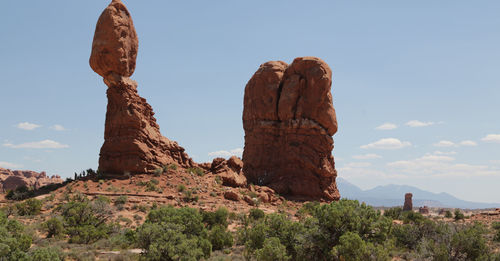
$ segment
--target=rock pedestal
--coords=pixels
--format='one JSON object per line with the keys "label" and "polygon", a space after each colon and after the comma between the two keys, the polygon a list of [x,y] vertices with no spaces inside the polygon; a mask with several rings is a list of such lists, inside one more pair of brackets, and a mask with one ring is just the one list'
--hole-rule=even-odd
{"label": "rock pedestal", "polygon": [[245,132],[245,146],[243,156],[244,167],[243,171],[249,183],[268,186],[280,194],[313,199],[338,200],[340,196],[335,181],[337,174],[332,154],[333,144],[332,136],[337,130],[336,114],[333,106],[331,93],[332,73],[328,65],[319,58],[311,57],[296,58],[290,66],[281,61],[263,63],[247,84],[245,90],[243,118],[243,124]]}
{"label": "rock pedestal", "polygon": [[413,209],[412,198],[412,193],[406,193],[405,195],[405,199],[403,209],[403,211],[411,211]]}
{"label": "rock pedestal", "polygon": [[108,101],[105,126],[104,143],[100,151],[99,170],[106,174],[116,174],[121,175],[141,173],[150,173],[166,164],[175,163],[183,167],[190,167],[194,165],[192,160],[177,143],[162,136],[155,118],[152,108],[145,99],[139,96],[137,92],[137,83],[129,78],[134,73],[138,48],[138,38],[129,12],[120,0],[113,0],[109,6],[102,13],[97,23],[90,60],[90,65],[93,70],[104,78],[104,82],[108,87],[107,93]]}

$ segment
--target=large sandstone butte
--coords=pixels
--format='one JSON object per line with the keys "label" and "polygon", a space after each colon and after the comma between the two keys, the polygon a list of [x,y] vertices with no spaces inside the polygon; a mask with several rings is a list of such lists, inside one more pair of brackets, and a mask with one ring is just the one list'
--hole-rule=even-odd
{"label": "large sandstone butte", "polygon": [[262,64],[247,84],[245,90],[243,118],[243,124],[245,132],[245,146],[243,156],[244,165],[243,170],[249,183],[268,186],[281,194],[313,199],[338,200],[340,196],[335,181],[337,174],[332,154],[333,144],[333,136],[337,131],[337,123],[331,95],[332,73],[328,65],[319,58],[311,57],[296,58],[290,66],[281,61],[273,61]]}
{"label": "large sandstone butte", "polygon": [[129,78],[133,73],[135,69],[138,46],[138,38],[129,12],[123,3],[119,0],[113,0],[103,12],[98,20],[92,46],[92,51],[90,59],[90,65],[93,70],[104,78],[104,82],[108,86],[107,93],[108,101],[105,126],[104,143],[100,151],[99,170],[106,174],[116,174],[120,175],[142,173],[149,173],[166,164],[175,163],[183,167],[191,167],[194,163],[177,143],[162,136],[151,106],[137,92],[137,83]]}

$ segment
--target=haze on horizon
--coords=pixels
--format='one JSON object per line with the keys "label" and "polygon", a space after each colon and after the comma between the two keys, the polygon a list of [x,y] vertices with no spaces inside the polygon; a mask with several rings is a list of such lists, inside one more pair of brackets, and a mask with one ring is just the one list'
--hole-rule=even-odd
{"label": "haze on horizon", "polygon": [[[332,92],[339,125],[333,152],[339,176],[365,189],[386,184],[404,184],[435,192],[446,192],[469,201],[500,202],[500,123],[498,116],[500,109],[500,16],[500,3],[496,1],[432,1],[404,2],[392,0],[347,2],[341,1],[253,1],[245,3],[228,1],[169,2],[154,0],[147,1],[124,1],[131,13],[139,36],[139,51],[136,71],[132,78],[139,83],[138,92],[152,105],[163,135],[181,144],[195,161],[204,162],[218,156],[241,155],[244,139],[241,117],[245,84],[262,63],[271,60],[282,60],[289,63],[298,56],[317,56],[326,61],[333,70]],[[95,22],[109,1],[69,1],[56,0],[48,2],[5,1],[0,3],[0,32],[3,37],[0,46],[2,89],[2,107],[0,111],[0,167],[41,171],[66,177],[87,168],[97,168],[98,153],[103,141],[106,104],[105,85],[88,65]]]}

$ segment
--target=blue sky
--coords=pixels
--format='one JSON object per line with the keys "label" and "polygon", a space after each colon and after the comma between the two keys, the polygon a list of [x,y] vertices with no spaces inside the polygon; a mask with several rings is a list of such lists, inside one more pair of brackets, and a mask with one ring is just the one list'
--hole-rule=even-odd
{"label": "blue sky", "polygon": [[[260,64],[270,60],[282,60],[289,63],[298,56],[319,56],[331,66],[334,75],[332,91],[340,130],[335,136],[334,154],[340,176],[365,189],[389,183],[414,185],[434,192],[447,192],[464,199],[488,202],[500,202],[500,75],[500,2],[496,1],[254,1],[148,1],[126,0],[140,38],[136,73],[131,77],[139,83],[138,91],[153,107],[163,135],[179,142],[197,162],[209,161],[215,156],[241,152],[244,142],[241,118],[244,87]],[[90,69],[88,62],[96,20],[109,1],[0,1],[0,73],[2,85],[0,120],[0,167],[42,171],[67,177],[86,168],[97,168],[98,154],[103,141],[106,100],[106,87],[99,76]]]}

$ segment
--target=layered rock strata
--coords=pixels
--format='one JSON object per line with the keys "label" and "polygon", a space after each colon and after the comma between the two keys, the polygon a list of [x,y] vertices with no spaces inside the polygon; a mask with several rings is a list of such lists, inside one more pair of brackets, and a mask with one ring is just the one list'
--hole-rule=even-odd
{"label": "layered rock strata", "polygon": [[311,57],[296,58],[290,66],[281,61],[273,61],[262,64],[247,84],[245,90],[243,118],[243,124],[245,132],[245,146],[243,156],[244,167],[243,171],[249,183],[269,186],[280,194],[315,199],[338,200],[340,196],[335,181],[337,174],[332,154],[333,144],[333,136],[337,131],[337,123],[331,95],[332,73],[328,65],[319,58]]}
{"label": "layered rock strata", "polygon": [[137,90],[137,83],[129,78],[134,73],[138,48],[138,38],[129,12],[120,0],[113,0],[101,15],[97,23],[92,48],[90,63],[91,68],[103,78],[105,83],[108,87],[107,92],[108,101],[105,126],[104,143],[101,148],[99,162],[99,170],[106,174],[116,174],[120,175],[142,173],[150,173],[166,164],[175,163],[183,167],[190,167],[195,164],[177,143],[162,136],[155,118],[152,108],[145,99],[139,96]]}

